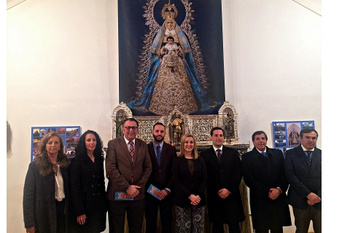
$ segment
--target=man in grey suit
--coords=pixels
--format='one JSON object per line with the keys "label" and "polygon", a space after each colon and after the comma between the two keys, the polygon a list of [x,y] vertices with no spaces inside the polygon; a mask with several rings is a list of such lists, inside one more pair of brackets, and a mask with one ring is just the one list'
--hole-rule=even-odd
{"label": "man in grey suit", "polygon": [[321,233],[321,149],[315,148],[318,136],[317,131],[312,128],[304,128],[300,133],[300,137],[301,145],[293,149],[286,151],[285,165],[286,175],[290,185],[288,196],[289,204],[292,205],[295,219],[296,233],[307,233],[309,228],[310,222],[312,220],[315,233]]}
{"label": "man in grey suit", "polygon": [[152,166],[148,151],[147,144],[143,141],[136,138],[138,130],[138,121],[133,118],[129,118],[124,121],[123,130],[123,136],[117,138],[109,141],[106,159],[106,174],[109,181],[108,183],[107,192],[109,223],[110,233],[124,233],[125,212],[127,214],[128,224],[130,233],[140,233],[142,229],[143,218],[145,202],[145,186],[152,170]]}

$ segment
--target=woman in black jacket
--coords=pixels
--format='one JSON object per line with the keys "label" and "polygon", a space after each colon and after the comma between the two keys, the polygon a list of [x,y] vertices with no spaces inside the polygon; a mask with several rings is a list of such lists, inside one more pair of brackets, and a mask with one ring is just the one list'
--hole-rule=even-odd
{"label": "woman in black jacket", "polygon": [[205,197],[205,192],[207,180],[207,174],[204,159],[198,156],[197,148],[194,136],[190,134],[186,134],[181,139],[180,153],[178,157],[176,157],[173,163],[173,182],[176,222],[176,232],[183,233],[189,232],[194,233],[199,233],[204,232],[205,214],[205,206],[206,202]]}
{"label": "woman in black jacket", "polygon": [[72,222],[71,232],[92,233],[98,233],[104,231],[106,227],[106,200],[103,163],[103,149],[102,142],[98,134],[94,131],[88,129],[81,137],[76,149],[76,157],[72,160],[70,170],[71,201],[72,205]]}
{"label": "woman in black jacket", "polygon": [[64,152],[62,139],[58,133],[48,133],[40,142],[38,153],[34,156],[34,161],[30,163],[25,180],[23,198],[23,211],[25,227],[27,233],[64,233],[68,232],[67,223],[68,218],[67,214],[68,210],[69,191],[68,178],[68,170],[69,162]]}

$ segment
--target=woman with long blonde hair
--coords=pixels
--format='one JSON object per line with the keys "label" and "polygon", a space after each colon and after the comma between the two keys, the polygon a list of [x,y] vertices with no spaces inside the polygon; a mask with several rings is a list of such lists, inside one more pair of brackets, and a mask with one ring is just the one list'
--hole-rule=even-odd
{"label": "woman with long blonde hair", "polygon": [[175,206],[176,224],[175,222],[176,232],[187,233],[197,233],[204,232],[205,208],[206,201],[205,198],[205,192],[207,180],[207,174],[204,160],[198,154],[196,142],[194,136],[191,134],[185,134],[181,139],[180,152],[177,158],[175,158],[173,165],[174,200]]}

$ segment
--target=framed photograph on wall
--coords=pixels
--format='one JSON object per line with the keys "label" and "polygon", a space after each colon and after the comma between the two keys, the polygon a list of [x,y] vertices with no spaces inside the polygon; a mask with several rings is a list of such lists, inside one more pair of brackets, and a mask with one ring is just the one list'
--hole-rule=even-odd
{"label": "framed photograph on wall", "polygon": [[308,127],[314,129],[315,125],[313,120],[307,120],[305,121],[273,121],[272,124],[272,128],[273,142],[274,148],[279,149],[280,149],[284,152],[288,149],[293,148],[299,145],[300,141],[299,137],[300,135],[300,131],[304,128]]}
{"label": "framed photograph on wall", "polygon": [[63,141],[65,152],[69,158],[75,157],[75,148],[78,143],[81,133],[80,126],[40,126],[36,127],[31,127],[31,161],[33,161],[34,157],[37,152],[39,148],[39,143],[43,137],[47,134],[51,132],[55,132],[59,134],[61,137]]}

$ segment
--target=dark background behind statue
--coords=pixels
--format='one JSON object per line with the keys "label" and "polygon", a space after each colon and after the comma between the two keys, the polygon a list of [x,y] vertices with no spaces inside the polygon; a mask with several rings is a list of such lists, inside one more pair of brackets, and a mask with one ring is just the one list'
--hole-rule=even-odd
{"label": "dark background behind statue", "polygon": [[[192,3],[191,9],[193,10],[192,15],[194,19],[191,25],[192,29],[197,36],[203,59],[208,87],[206,90],[208,99],[214,100],[218,105],[210,109],[205,113],[209,114],[216,113],[219,108],[224,101],[225,96],[224,87],[224,70],[223,59],[221,1],[217,0],[196,1],[182,0],[172,0],[170,4],[175,4],[179,12],[176,22],[180,26],[185,16],[185,9],[182,2]],[[150,29],[145,25],[144,10],[145,1],[140,1],[118,0],[118,7],[119,46],[119,80],[120,86],[119,90],[120,96],[120,101],[127,102],[134,98],[137,90],[137,77],[144,36]],[[155,4],[154,11],[154,16],[159,25],[162,25],[164,20],[161,17],[161,11],[164,4],[168,3],[168,0],[160,0]],[[138,114],[133,111],[134,115]],[[147,114],[152,116],[152,113]]]}

